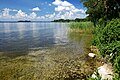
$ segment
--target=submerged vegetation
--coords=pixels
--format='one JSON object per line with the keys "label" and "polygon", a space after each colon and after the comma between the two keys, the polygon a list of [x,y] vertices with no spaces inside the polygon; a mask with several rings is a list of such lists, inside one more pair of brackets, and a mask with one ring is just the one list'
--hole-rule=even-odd
{"label": "submerged vegetation", "polygon": [[[82,79],[86,80],[94,71],[96,68],[102,64],[100,59],[98,58],[93,59],[93,58],[88,57],[87,54],[81,53],[81,48],[86,47],[85,44],[88,43],[90,38],[87,35],[85,36],[77,33],[77,35],[70,33],[69,36],[72,39],[77,38],[75,37],[80,38],[82,37],[81,42],[83,44],[82,46],[78,48],[73,48],[77,46],[76,45],[72,46],[72,45],[67,47],[61,46],[56,47],[49,49],[42,50],[30,52],[29,51],[28,55],[16,57],[16,58],[11,59],[8,57],[4,55],[5,56],[0,57],[0,79],[3,80],[73,80]],[[77,39],[77,43],[81,41]],[[74,40],[75,42],[76,40],[76,39]],[[89,52],[88,50],[87,52]],[[88,44],[87,45],[88,47]]]}

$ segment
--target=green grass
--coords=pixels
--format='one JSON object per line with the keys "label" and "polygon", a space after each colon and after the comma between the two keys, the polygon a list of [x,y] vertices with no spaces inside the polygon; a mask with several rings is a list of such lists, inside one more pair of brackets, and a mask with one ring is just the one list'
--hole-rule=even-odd
{"label": "green grass", "polygon": [[114,72],[115,73],[119,75],[114,77],[116,78],[113,78],[113,80],[120,80],[120,77],[117,76],[120,76],[120,63],[119,65],[120,61],[120,35],[119,37],[120,33],[120,19],[112,19],[112,20],[107,22],[106,25],[102,24],[99,24],[97,25],[95,30],[94,33],[93,43],[92,44],[98,47],[100,51],[100,55],[104,58],[106,58],[107,55],[108,57],[107,62],[111,62],[113,66]]}
{"label": "green grass", "polygon": [[71,29],[76,29],[87,30],[89,28],[93,28],[93,23],[91,22],[71,22],[69,26]]}

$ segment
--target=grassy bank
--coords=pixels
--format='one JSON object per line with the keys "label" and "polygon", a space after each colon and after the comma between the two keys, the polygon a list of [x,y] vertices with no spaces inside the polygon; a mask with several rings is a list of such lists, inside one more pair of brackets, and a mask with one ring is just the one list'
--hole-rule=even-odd
{"label": "grassy bank", "polygon": [[112,80],[120,80],[120,19],[111,19],[113,20],[106,22],[108,23],[102,22],[99,21],[99,25],[98,23],[97,26],[94,32],[94,36],[93,41],[92,43],[99,48],[101,57],[104,58],[107,63],[111,62],[114,70],[114,77],[113,75],[114,79]]}
{"label": "grassy bank", "polygon": [[86,32],[84,31],[88,32],[86,31],[92,31],[94,26],[93,27],[93,23],[89,21],[90,22],[71,22],[69,25],[70,28],[75,31],[81,31]]}
{"label": "grassy bank", "polygon": [[[94,36],[93,38],[92,45],[96,46],[99,50],[100,52],[99,56],[100,54],[101,60],[102,58],[105,62],[106,63],[110,63],[108,62],[112,63],[112,64],[114,71],[113,80],[119,80],[120,78],[120,63],[119,65],[120,61],[120,19],[112,19],[114,20],[103,22],[105,21],[99,20],[99,21],[96,27],[94,28],[93,29],[93,24],[90,22],[75,22],[70,24],[69,26],[72,30],[77,31],[85,32],[86,31],[92,31]],[[96,79],[91,79],[94,80]]]}

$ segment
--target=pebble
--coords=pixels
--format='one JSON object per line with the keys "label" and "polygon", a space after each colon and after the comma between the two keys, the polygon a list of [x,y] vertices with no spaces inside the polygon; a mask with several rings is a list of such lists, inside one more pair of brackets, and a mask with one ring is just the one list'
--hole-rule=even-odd
{"label": "pebble", "polygon": [[93,58],[97,55],[96,54],[92,53],[89,53],[88,56]]}

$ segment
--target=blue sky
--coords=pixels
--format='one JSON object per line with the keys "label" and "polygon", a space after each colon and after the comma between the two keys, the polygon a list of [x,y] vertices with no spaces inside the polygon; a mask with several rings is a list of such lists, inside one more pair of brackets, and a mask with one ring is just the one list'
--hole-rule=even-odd
{"label": "blue sky", "polygon": [[83,5],[79,0],[0,0],[0,20],[27,20],[25,19],[30,20],[45,21],[57,19],[71,19],[80,18],[84,18],[88,15],[85,14],[86,10],[86,9]]}

